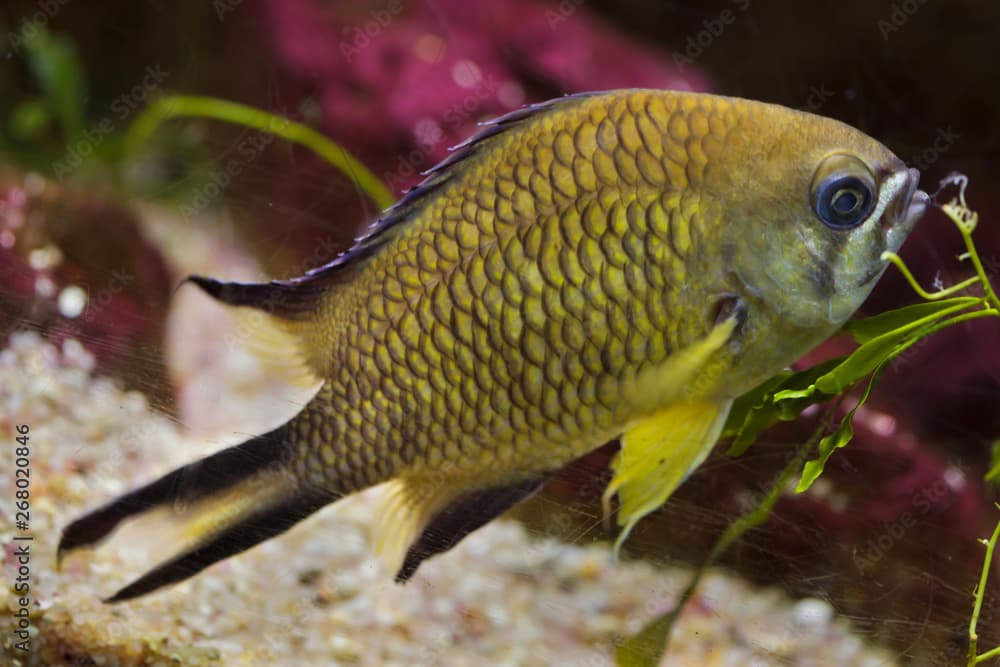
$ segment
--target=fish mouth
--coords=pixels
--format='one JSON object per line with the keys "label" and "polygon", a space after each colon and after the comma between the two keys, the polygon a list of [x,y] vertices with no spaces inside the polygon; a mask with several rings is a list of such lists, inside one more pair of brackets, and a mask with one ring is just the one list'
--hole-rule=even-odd
{"label": "fish mouth", "polygon": [[[918,189],[920,174],[916,168],[904,168],[893,173],[887,185],[891,191],[895,190],[897,194],[891,201],[883,214],[881,223],[884,230],[882,250],[897,252],[918,220],[923,216],[930,204],[932,198],[925,192]],[[880,257],[864,274],[857,283],[858,287],[866,287],[875,281],[887,268],[888,262]]]}
{"label": "fish mouth", "polygon": [[925,192],[918,189],[920,174],[916,168],[910,168],[906,170],[900,193],[885,220],[890,230],[895,229],[909,230],[925,212],[930,202],[930,196]]}

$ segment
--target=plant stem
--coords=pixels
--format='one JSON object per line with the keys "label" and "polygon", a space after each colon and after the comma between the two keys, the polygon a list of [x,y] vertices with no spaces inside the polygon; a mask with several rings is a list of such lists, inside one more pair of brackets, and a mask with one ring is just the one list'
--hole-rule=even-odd
{"label": "plant stem", "polygon": [[882,254],[882,259],[889,261],[902,273],[904,277],[917,294],[922,298],[929,301],[939,300],[974,285],[980,281],[980,277],[976,276],[971,277],[953,286],[931,293],[923,289],[897,253],[887,251]]}
{"label": "plant stem", "polygon": [[967,248],[969,256],[977,275],[977,279],[981,282],[984,293],[986,299],[995,309],[1000,310],[1000,302],[985,271],[978,253],[972,240],[971,232],[960,226],[960,230]]}
{"label": "plant stem", "polygon": [[999,521],[991,537],[986,543],[986,553],[979,582],[974,594],[974,607],[969,629],[969,641],[968,666],[970,667],[1000,654],[1000,647],[995,648],[981,655],[976,655],[978,638],[977,631],[977,626],[989,573],[993,560],[993,553],[1000,534],[1000,523]]}
{"label": "plant stem", "polygon": [[650,622],[638,633],[617,649],[616,660],[619,667],[651,667],[658,665],[666,649],[675,621],[694,593],[707,569],[717,561],[733,543],[749,530],[763,524],[768,518],[774,506],[792,478],[802,467],[810,453],[816,446],[830,426],[833,418],[844,398],[842,394],[834,406],[827,411],[822,423],[807,441],[798,446],[792,456],[777,476],[757,506],[730,523],[683,591],[674,609]]}
{"label": "plant stem", "polygon": [[352,179],[359,188],[381,208],[389,207],[395,199],[385,184],[356,158],[341,146],[310,127],[287,118],[237,103],[208,97],[180,95],[171,95],[160,98],[146,108],[130,126],[125,139],[125,155],[133,155],[163,121],[178,117],[202,117],[231,123],[270,133],[308,148]]}
{"label": "plant stem", "polygon": [[937,323],[925,331],[919,333],[913,342],[917,340],[959,323],[983,317],[996,316],[1000,316],[1000,312],[990,307],[988,308],[958,315],[944,322]]}
{"label": "plant stem", "polygon": [[976,657],[974,665],[983,662],[992,658],[1000,656],[1000,646],[999,646],[991,650]]}

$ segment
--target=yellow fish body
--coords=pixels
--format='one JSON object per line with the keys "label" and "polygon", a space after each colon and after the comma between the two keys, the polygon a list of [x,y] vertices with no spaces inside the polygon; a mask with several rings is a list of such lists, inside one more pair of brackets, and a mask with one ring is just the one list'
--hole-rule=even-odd
{"label": "yellow fish body", "polygon": [[196,276],[190,280],[226,304],[264,309],[295,337],[304,362],[323,386],[299,414],[281,427],[173,472],[74,521],[63,533],[59,554],[100,541],[124,519],[168,503],[180,508],[172,517],[181,527],[173,555],[109,599],[124,600],[183,578],[283,531],[327,503],[373,485],[390,482],[375,528],[378,546],[402,581],[410,577],[423,559],[452,545],[539,487],[550,473],[618,436],[622,438],[606,500],[617,494],[621,540],[641,517],[661,505],[715,444],[733,399],[791,363],[838,329],[860,305],[886,267],[881,252],[898,249],[927,205],[927,195],[917,190],[918,175],[878,142],[839,122],[765,103],[687,92],[626,90],[565,97],[506,115],[463,144],[392,208],[346,254],[300,278],[263,284],[226,283]]}

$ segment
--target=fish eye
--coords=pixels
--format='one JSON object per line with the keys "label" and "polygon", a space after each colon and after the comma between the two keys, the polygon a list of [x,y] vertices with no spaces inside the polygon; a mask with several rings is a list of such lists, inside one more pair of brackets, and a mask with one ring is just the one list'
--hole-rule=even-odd
{"label": "fish eye", "polygon": [[813,210],[823,223],[834,230],[845,230],[854,228],[866,220],[874,208],[876,197],[876,185],[875,180],[867,166],[858,158],[847,155],[834,155],[828,157],[821,163],[814,176],[811,197]]}

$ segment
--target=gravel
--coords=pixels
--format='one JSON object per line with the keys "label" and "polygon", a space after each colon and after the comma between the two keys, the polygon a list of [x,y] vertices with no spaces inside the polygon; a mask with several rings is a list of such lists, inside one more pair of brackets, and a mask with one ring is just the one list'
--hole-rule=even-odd
{"label": "gravel", "polygon": [[[147,566],[142,540],[123,531],[98,551],[70,556],[57,573],[54,552],[60,529],[83,511],[218,446],[150,410],[142,394],[123,391],[110,380],[92,376],[92,356],[75,340],[56,348],[33,333],[17,333],[0,355],[0,423],[4,473],[0,474],[0,539],[4,548],[5,595],[0,600],[0,665],[551,665],[609,666],[614,644],[673,606],[691,571],[636,561],[615,563],[607,544],[579,546],[534,537],[517,522],[500,520],[473,534],[451,552],[426,562],[410,585],[395,585],[371,552],[369,527],[379,488],[354,496],[324,510],[282,536],[216,565],[189,581],[132,602],[110,606],[99,601]],[[869,646],[821,599],[792,600],[775,589],[760,589],[722,571],[712,571],[682,615],[665,666],[823,665],[868,666],[897,665],[889,653]],[[19,594],[14,594],[16,536],[31,534],[31,653],[13,648]],[[18,424],[30,425],[31,513],[28,532],[14,528],[13,429]]]}

